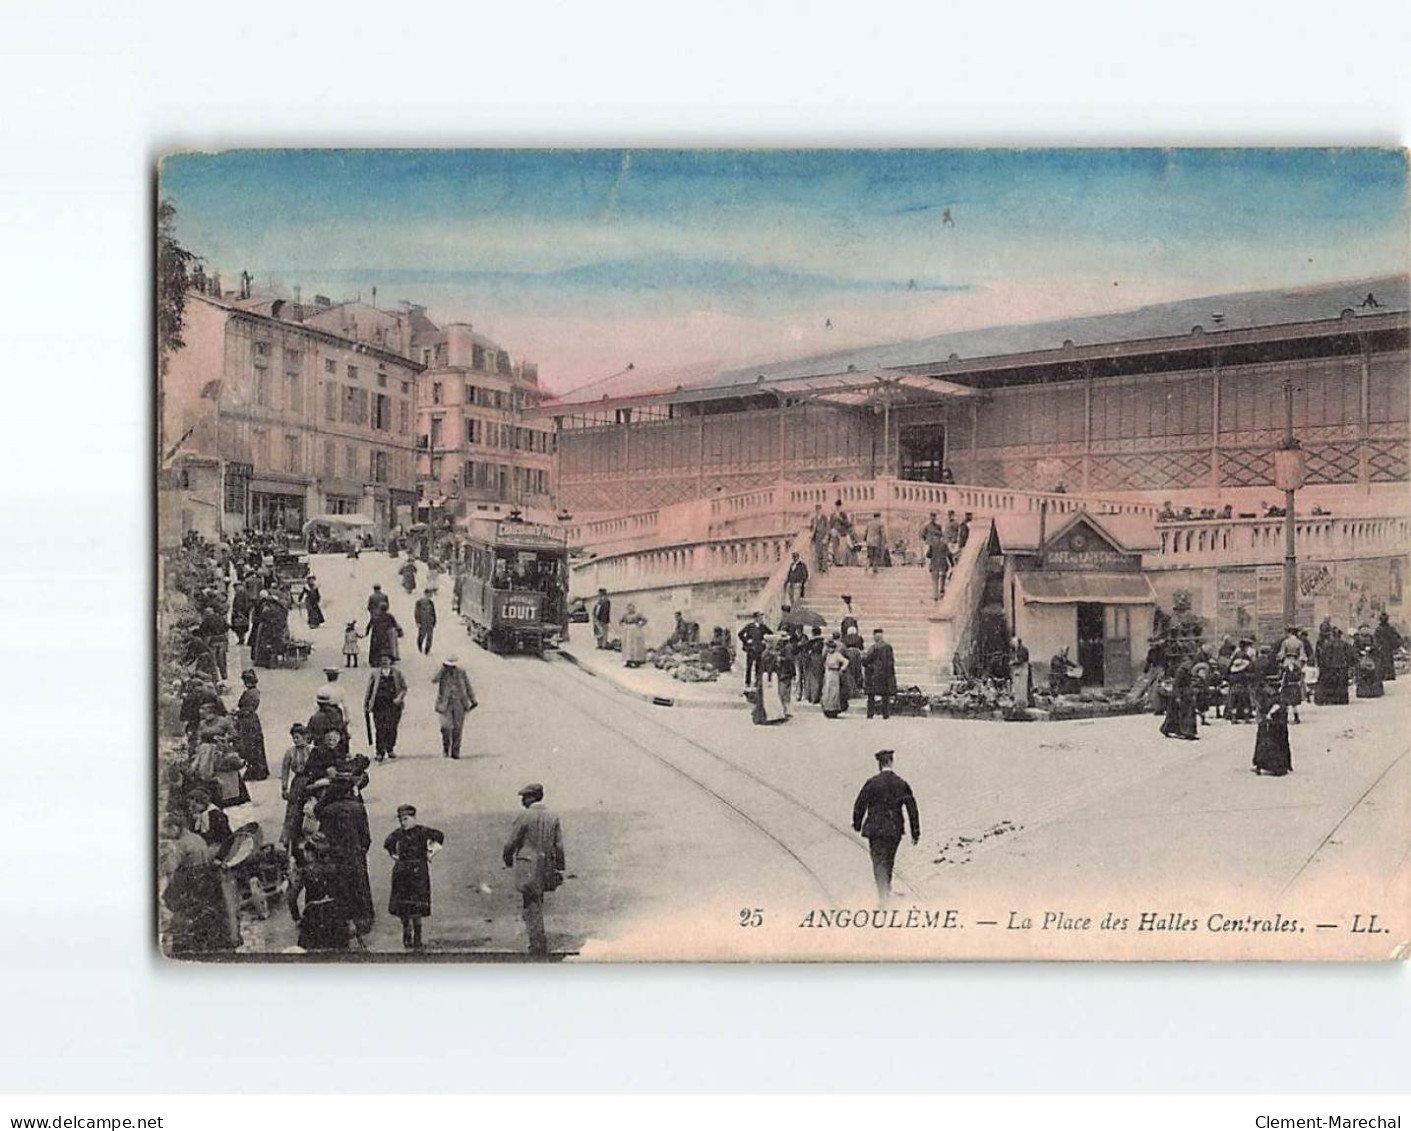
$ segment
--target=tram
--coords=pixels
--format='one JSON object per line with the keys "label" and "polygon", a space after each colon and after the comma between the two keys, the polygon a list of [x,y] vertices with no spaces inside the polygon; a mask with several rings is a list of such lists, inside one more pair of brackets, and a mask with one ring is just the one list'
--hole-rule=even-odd
{"label": "tram", "polygon": [[511,519],[472,518],[457,543],[456,568],[462,579],[461,613],[472,639],[492,652],[527,651],[538,654],[568,637],[568,553],[565,533],[557,527]]}

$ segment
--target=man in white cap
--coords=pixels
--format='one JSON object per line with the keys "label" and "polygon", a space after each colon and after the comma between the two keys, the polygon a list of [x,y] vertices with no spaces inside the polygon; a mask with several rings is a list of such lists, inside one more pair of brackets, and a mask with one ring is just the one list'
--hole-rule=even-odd
{"label": "man in white cap", "polygon": [[441,669],[432,681],[438,685],[438,690],[435,710],[439,714],[444,757],[459,759],[465,716],[478,705],[468,676],[461,667],[458,656],[451,656],[446,658]]}
{"label": "man in white cap", "polygon": [[560,885],[566,864],[560,819],[542,805],[545,790],[542,784],[532,783],[520,789],[519,794],[524,810],[515,820],[502,854],[504,866],[514,868],[514,882],[522,897],[523,917],[529,937],[529,954],[537,956],[547,955],[548,949],[543,917],[544,893],[554,890]]}

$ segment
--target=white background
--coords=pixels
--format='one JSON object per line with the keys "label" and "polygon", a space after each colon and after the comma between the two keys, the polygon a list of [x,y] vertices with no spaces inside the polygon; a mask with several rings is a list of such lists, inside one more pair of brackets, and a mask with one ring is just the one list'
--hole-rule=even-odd
{"label": "white background", "polygon": [[186,145],[287,144],[1406,144],[1411,114],[1411,16],[1405,3],[939,3],[601,3],[410,4],[30,2],[0,13],[0,421],[0,627],[0,900],[0,1089],[11,1091],[274,1091],[687,1089],[1373,1091],[1407,1087],[1411,986],[1406,966],[722,968],[272,968],[159,966],[150,946],[149,214],[153,153]]}

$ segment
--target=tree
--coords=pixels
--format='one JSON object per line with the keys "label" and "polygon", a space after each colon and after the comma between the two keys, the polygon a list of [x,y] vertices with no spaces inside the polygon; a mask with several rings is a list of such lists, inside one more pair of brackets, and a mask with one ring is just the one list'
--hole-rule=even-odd
{"label": "tree", "polygon": [[191,285],[191,269],[201,258],[177,242],[174,230],[176,209],[168,199],[158,203],[157,213],[156,296],[156,327],[160,372],[165,373],[169,355],[184,348],[183,332],[186,293]]}

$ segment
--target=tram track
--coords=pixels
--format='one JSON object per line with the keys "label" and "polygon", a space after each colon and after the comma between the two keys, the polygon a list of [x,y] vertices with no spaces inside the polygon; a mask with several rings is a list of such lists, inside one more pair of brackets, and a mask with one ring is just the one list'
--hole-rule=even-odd
{"label": "tram track", "polygon": [[[593,688],[603,685],[596,676],[572,667],[571,681],[580,693],[573,696],[573,706],[650,759],[667,767],[729,809],[779,847],[806,873],[830,903],[836,902],[831,887],[801,855],[798,846],[787,841],[783,830],[769,827],[762,819],[674,760],[661,754],[648,743],[629,733],[610,716],[599,710],[599,700],[591,695]],[[688,748],[729,774],[741,777],[752,787],[764,792],[787,812],[804,818],[840,847],[868,862],[867,850],[854,833],[782,789],[751,769],[665,724],[647,712],[633,709],[632,717],[634,721],[667,737],[668,741]],[[899,870],[894,876],[894,885],[906,898],[917,899],[921,893]],[[564,697],[564,685],[557,681],[551,684],[537,677],[530,677],[537,687]]]}

